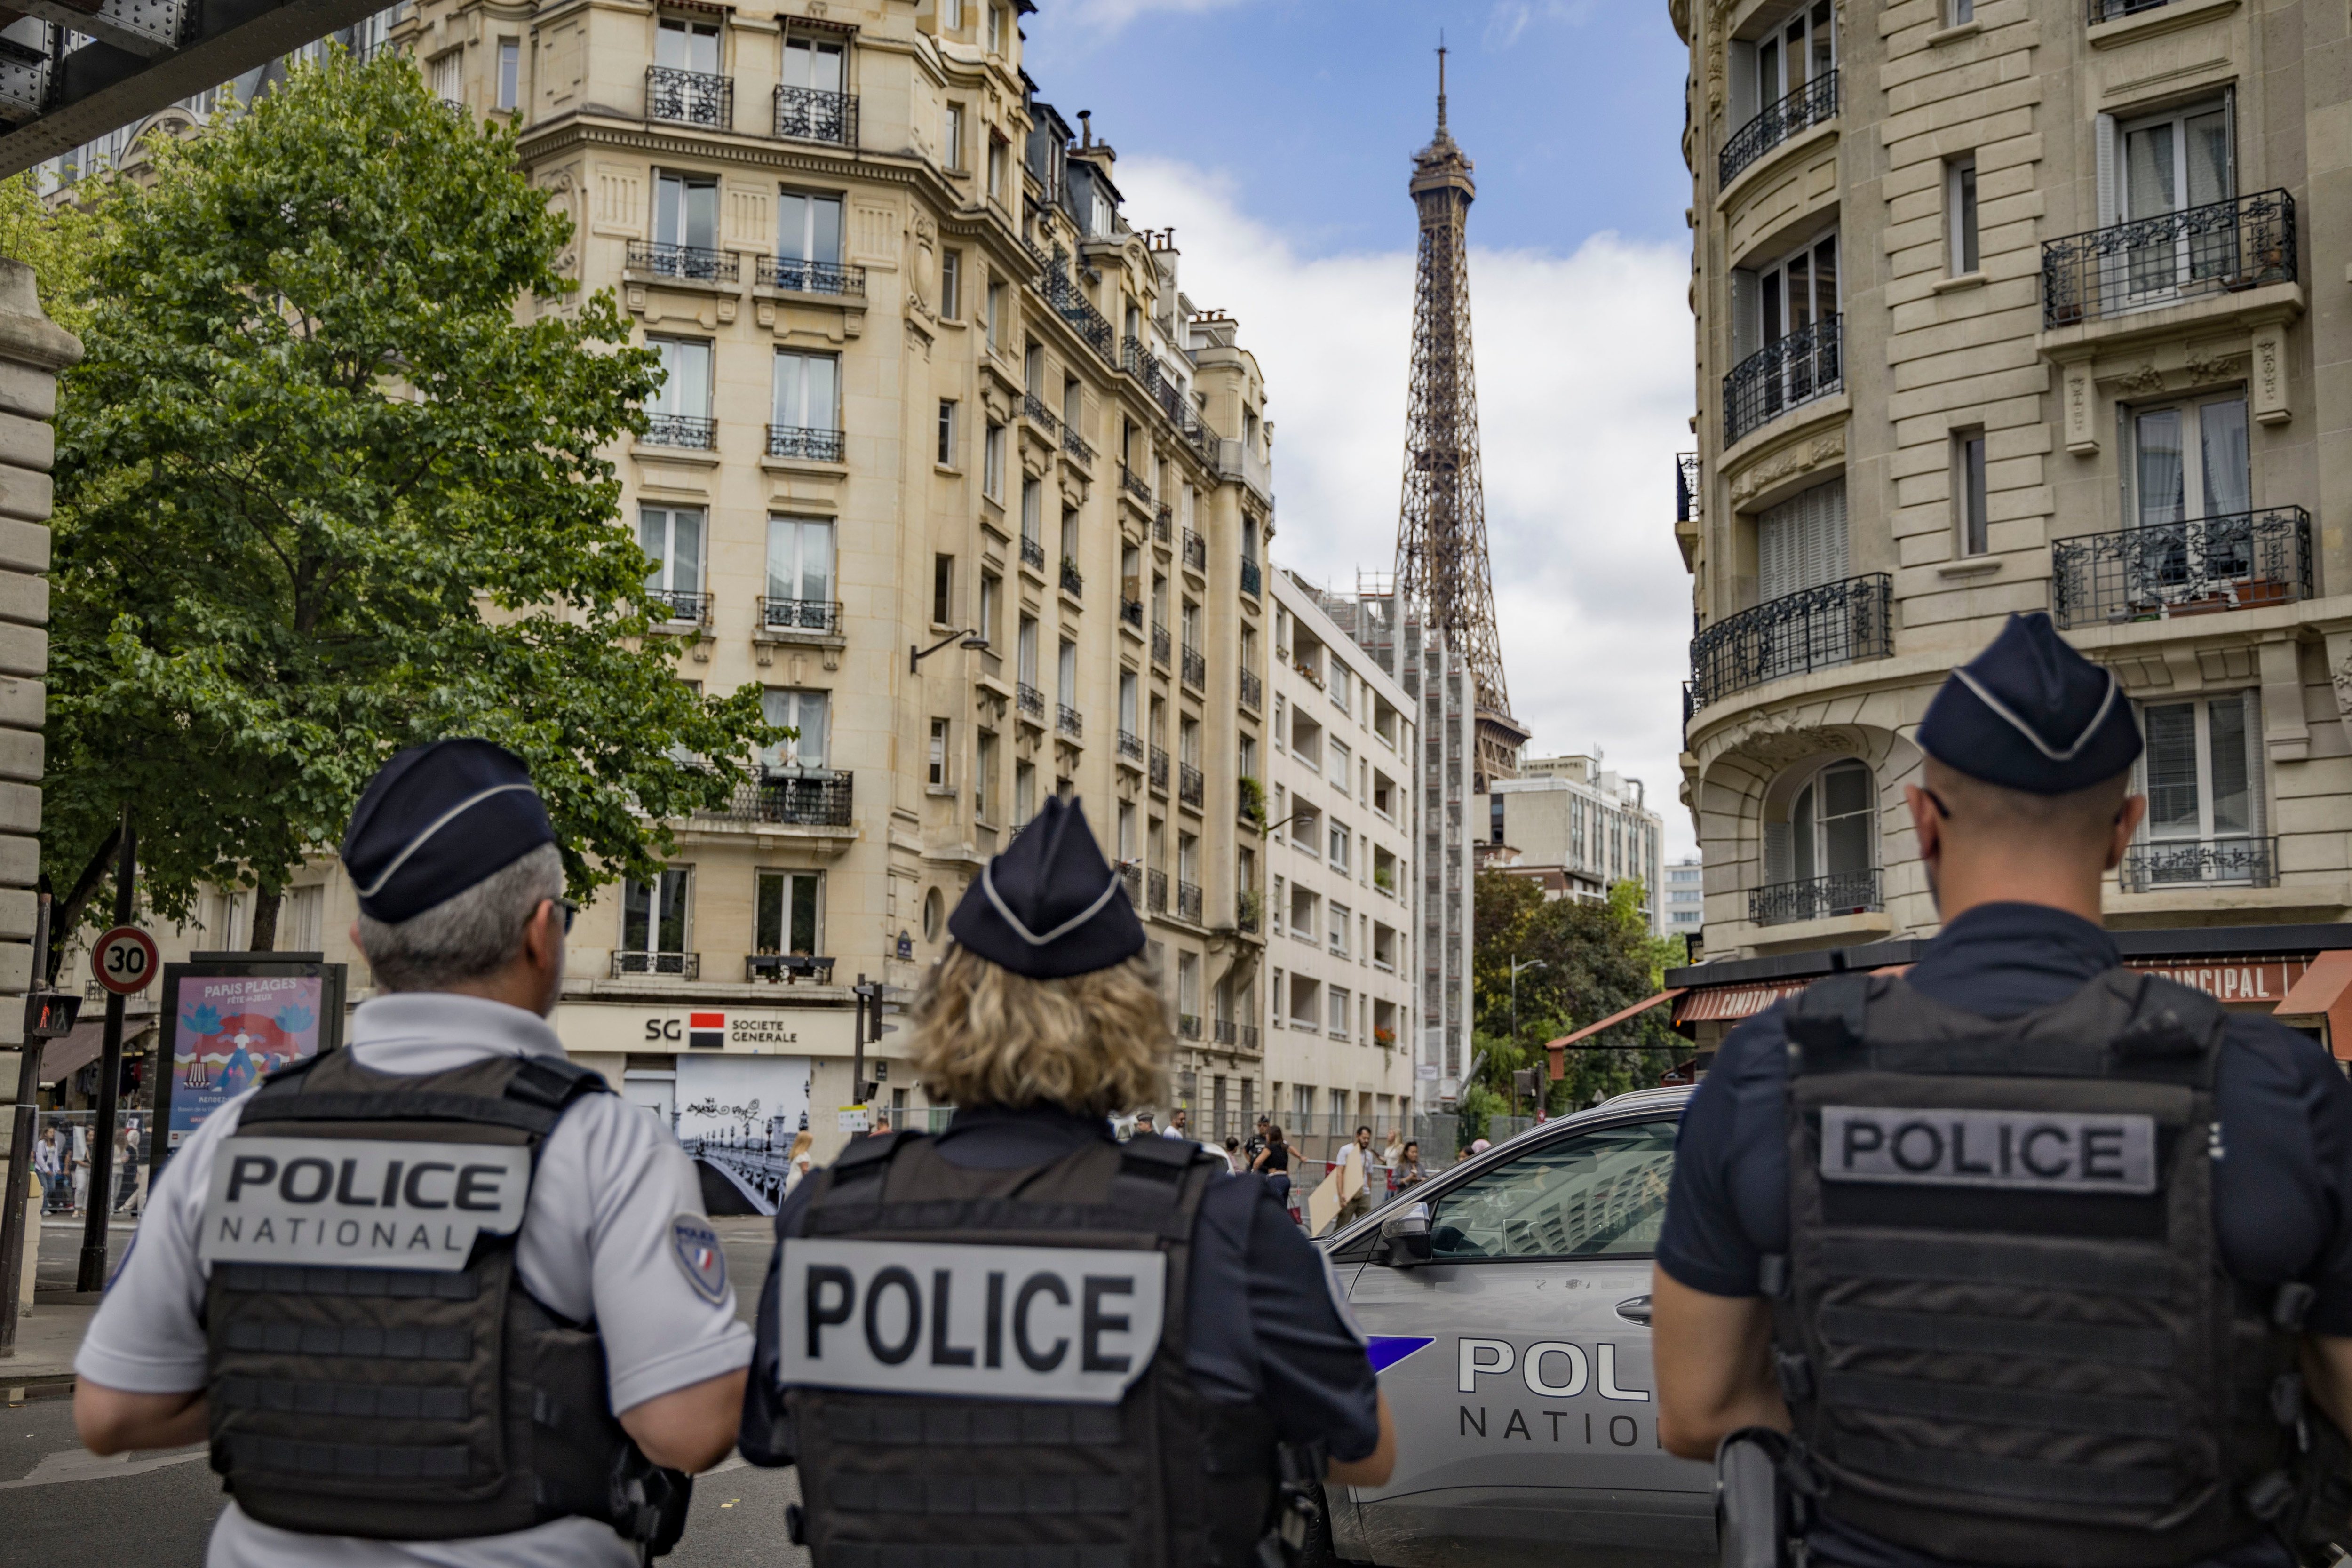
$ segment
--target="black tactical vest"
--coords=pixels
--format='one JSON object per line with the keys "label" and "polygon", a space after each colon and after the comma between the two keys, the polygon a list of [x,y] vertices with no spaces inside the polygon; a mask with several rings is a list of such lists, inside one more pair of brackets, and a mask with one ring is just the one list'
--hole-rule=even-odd
{"label": "black tactical vest", "polygon": [[[1050,1289],[1038,1272],[966,1270],[961,1289],[986,1297],[984,1321],[965,1307],[960,1332],[935,1310],[950,1281],[935,1245],[1157,1252],[1165,1261],[1160,1337],[1147,1366],[1116,1403],[1076,1403],[787,1384],[782,1394],[789,1444],[796,1453],[804,1510],[798,1532],[818,1568],[1213,1568],[1255,1564],[1275,1502],[1276,1435],[1257,1405],[1213,1403],[1193,1386],[1185,1367],[1187,1280],[1194,1214],[1217,1166],[1190,1142],[1150,1138],[1089,1144],[1048,1165],[1007,1171],[962,1169],[942,1160],[928,1138],[900,1135],[856,1142],[819,1180],[798,1237],[904,1244],[905,1289],[887,1294],[877,1281],[856,1311],[846,1300],[827,1333],[866,1334],[908,1367],[1012,1365],[1017,1354],[1036,1367],[1065,1356],[1110,1363],[1086,1323],[1127,1321],[1137,1303],[1096,1293],[1114,1287],[1074,1261],[1057,1330],[1033,1329],[1024,1305]],[[933,1307],[921,1334],[898,1325],[899,1295]],[[805,1332],[786,1301],[778,1291],[784,1333]],[[788,1275],[795,1238],[783,1242]]]}
{"label": "black tactical vest", "polygon": [[[245,1513],[282,1530],[388,1540],[455,1540],[504,1533],[576,1515],[604,1521],[625,1536],[666,1551],[682,1526],[688,1478],[651,1466],[610,1411],[604,1355],[593,1326],[562,1320],[534,1299],[515,1272],[516,1233],[474,1237],[460,1268],[443,1270],[214,1260],[205,1300],[212,1464]],[[286,1139],[391,1144],[488,1145],[487,1153],[527,1148],[530,1164],[567,1105],[606,1086],[597,1074],[562,1061],[500,1055],[439,1074],[394,1075],[366,1070],[340,1050],[274,1073],[243,1108],[236,1131],[220,1144],[215,1182],[283,1180],[294,1199],[347,1217],[331,1223],[430,1245],[458,1209],[486,1201],[467,1188],[468,1167],[452,1161],[372,1164],[313,1158],[297,1172]],[[331,1211],[314,1189],[342,1201]],[[339,1166],[341,1191],[325,1185]],[[208,1207],[207,1227],[225,1223]]]}
{"label": "black tactical vest", "polygon": [[2297,1366],[2296,1336],[2310,1289],[2242,1289],[2224,1273],[2214,1230],[2210,1167],[2224,1155],[2212,1091],[2226,1016],[2217,1002],[2180,984],[2116,968],[2055,1005],[1999,1022],[1933,1003],[1894,976],[1837,975],[1811,986],[1788,1017],[1790,1254],[1765,1261],[1780,1384],[1796,1426],[1795,1483],[1821,1511],[1880,1539],[1943,1559],[2026,1568],[2158,1568],[2217,1553],[2284,1523],[2303,1503],[2303,1457],[2314,1449]]}

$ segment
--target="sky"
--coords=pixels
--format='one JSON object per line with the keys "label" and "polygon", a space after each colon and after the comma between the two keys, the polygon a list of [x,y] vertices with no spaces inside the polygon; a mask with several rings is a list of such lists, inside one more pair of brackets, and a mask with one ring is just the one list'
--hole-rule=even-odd
{"label": "sky", "polygon": [[1025,21],[1027,70],[1068,121],[1091,109],[1097,136],[1112,143],[1129,223],[1176,231],[1182,289],[1198,308],[1229,310],[1265,374],[1275,445],[1276,563],[1335,589],[1393,566],[1412,306],[1415,215],[1406,190],[1412,153],[1428,142],[1434,123],[1435,45],[1445,36],[1450,130],[1475,163],[1470,271],[1489,546],[1508,695],[1536,756],[1601,750],[1605,766],[1639,779],[1664,821],[1669,858],[1696,846],[1688,812],[1679,805],[1680,684],[1685,674],[1691,586],[1673,538],[1673,455],[1692,445],[1693,335],[1688,306],[1690,181],[1679,152],[1686,57],[1660,0],[1045,0]]}

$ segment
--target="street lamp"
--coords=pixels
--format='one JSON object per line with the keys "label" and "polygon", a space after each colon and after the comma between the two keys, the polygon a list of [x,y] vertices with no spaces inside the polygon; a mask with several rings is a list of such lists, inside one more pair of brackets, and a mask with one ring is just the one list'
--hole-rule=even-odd
{"label": "street lamp", "polygon": [[909,674],[918,672],[920,661],[961,638],[961,647],[968,650],[986,651],[991,645],[984,634],[976,628],[955,631],[928,648],[919,648],[913,644],[909,645]]}
{"label": "street lamp", "polygon": [[[1514,954],[1510,968],[1510,994],[1511,1034],[1515,1062],[1519,1040],[1519,1030],[1517,994],[1518,976],[1522,972],[1549,966],[1545,961],[1520,961]],[[1515,1068],[1511,1095],[1512,1117],[1517,1117],[1516,1101],[1517,1084]]]}

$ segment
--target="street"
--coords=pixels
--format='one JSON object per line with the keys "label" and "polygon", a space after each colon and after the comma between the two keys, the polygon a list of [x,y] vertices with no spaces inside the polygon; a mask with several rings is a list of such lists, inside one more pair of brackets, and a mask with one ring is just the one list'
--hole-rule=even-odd
{"label": "street", "polygon": [[[202,1447],[104,1459],[88,1454],[75,1438],[68,1398],[35,1398],[0,1413],[0,1563],[142,1563],[161,1568],[192,1568],[203,1563],[210,1529],[224,1500]],[[798,1495],[793,1472],[757,1469],[732,1456],[697,1481],[692,1516],[680,1548],[663,1562],[681,1568],[804,1564],[805,1553],[783,1542],[782,1509]],[[770,1247],[770,1221],[753,1217],[716,1220],[743,1320],[751,1321]],[[68,1227],[53,1223],[43,1227],[38,1281],[42,1297],[70,1289],[81,1238],[79,1222]],[[131,1232],[119,1227],[110,1232],[110,1255],[118,1258]]]}

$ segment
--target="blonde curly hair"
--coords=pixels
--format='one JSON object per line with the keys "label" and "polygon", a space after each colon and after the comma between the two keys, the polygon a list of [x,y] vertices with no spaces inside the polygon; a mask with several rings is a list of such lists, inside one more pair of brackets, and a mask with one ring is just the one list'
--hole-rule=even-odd
{"label": "blonde curly hair", "polygon": [[1161,1102],[1175,1044],[1168,1009],[1153,964],[1141,954],[1108,968],[1059,980],[1025,978],[957,945],[927,975],[912,1006],[909,1054],[929,1098],[950,1104],[1016,1107],[1050,1103],[1077,1113],[1108,1116]]}

